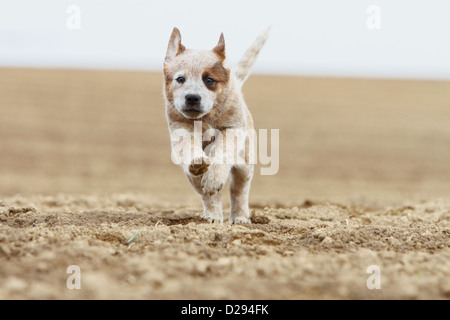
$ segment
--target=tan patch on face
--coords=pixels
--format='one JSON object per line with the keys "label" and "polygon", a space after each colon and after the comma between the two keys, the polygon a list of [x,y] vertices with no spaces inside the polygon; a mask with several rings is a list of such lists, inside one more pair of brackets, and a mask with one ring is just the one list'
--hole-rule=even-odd
{"label": "tan patch on face", "polygon": [[[216,114],[219,114],[223,112],[225,107],[224,103],[228,97],[229,91],[230,70],[225,68],[221,62],[216,62],[212,67],[206,68],[202,76],[204,82],[206,87],[215,94],[215,106],[207,116],[214,118]],[[212,78],[214,81],[212,85],[207,85],[207,78]]]}
{"label": "tan patch on face", "polygon": [[[227,86],[228,84],[229,79],[230,75],[230,70],[225,68],[221,62],[218,62],[211,67],[206,69],[203,73],[202,78],[205,83],[205,84],[210,90],[215,91],[219,90],[219,89]],[[209,86],[207,82],[208,78],[210,78],[214,80],[212,84],[210,85]]]}

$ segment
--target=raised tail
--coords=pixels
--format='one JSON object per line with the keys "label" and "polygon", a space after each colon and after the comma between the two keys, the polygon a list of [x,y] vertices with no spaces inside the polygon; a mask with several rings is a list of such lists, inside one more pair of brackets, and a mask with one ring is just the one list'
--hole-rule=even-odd
{"label": "raised tail", "polygon": [[232,73],[237,81],[242,85],[248,78],[250,74],[252,68],[262,48],[266,42],[268,38],[270,33],[271,27],[268,27],[256,40],[250,48],[246,52],[243,57],[237,65],[232,69]]}

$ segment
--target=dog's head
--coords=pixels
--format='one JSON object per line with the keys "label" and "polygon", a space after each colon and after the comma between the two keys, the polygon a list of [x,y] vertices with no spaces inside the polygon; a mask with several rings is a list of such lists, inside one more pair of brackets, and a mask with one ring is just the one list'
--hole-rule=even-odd
{"label": "dog's head", "polygon": [[181,35],[178,29],[174,27],[169,43],[164,65],[165,89],[166,99],[185,117],[189,119],[199,119],[211,112],[214,107],[223,103],[228,93],[229,88],[230,70],[224,67],[225,53],[225,43],[223,34],[221,34],[219,41],[216,47],[209,51],[188,50],[181,43]]}

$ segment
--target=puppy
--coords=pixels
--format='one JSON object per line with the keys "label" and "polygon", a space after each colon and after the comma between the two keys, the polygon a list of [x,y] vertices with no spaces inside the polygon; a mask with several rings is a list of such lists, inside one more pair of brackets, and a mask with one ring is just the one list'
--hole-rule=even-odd
{"label": "puppy", "polygon": [[182,167],[194,189],[201,197],[204,209],[203,217],[212,223],[223,223],[222,200],[221,191],[230,176],[230,195],[231,209],[229,224],[242,223],[250,223],[249,200],[249,192],[254,170],[254,163],[250,161],[251,145],[251,133],[254,127],[252,117],[245,103],[241,89],[248,76],[253,65],[269,34],[269,28],[262,34],[248,50],[238,65],[231,70],[225,66],[226,53],[224,37],[222,33],[218,43],[212,50],[189,50],[182,44],[180,31],[175,27],[169,41],[164,64],[164,93],[166,104],[166,112],[172,145],[172,159]]}

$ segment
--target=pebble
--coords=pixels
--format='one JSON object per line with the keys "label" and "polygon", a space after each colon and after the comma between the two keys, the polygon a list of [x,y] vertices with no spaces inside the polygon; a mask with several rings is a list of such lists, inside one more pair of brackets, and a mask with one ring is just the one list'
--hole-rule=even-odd
{"label": "pebble", "polygon": [[389,240],[389,243],[393,246],[400,246],[402,245],[401,241],[393,237],[389,237],[388,242]]}
{"label": "pebble", "polygon": [[4,286],[5,289],[13,291],[19,291],[23,290],[27,288],[27,283],[23,280],[16,277],[11,277],[5,281]]}
{"label": "pebble", "polygon": [[5,256],[7,257],[10,256],[11,252],[10,248],[6,245],[0,245],[0,257]]}
{"label": "pebble", "polygon": [[242,244],[242,241],[239,239],[232,241],[233,246],[234,245],[238,245],[238,246]]}

